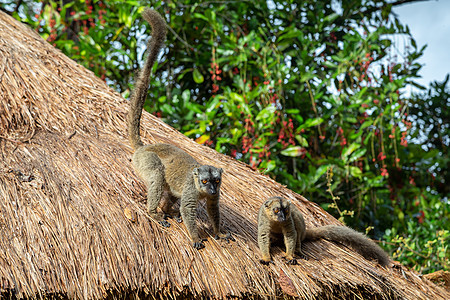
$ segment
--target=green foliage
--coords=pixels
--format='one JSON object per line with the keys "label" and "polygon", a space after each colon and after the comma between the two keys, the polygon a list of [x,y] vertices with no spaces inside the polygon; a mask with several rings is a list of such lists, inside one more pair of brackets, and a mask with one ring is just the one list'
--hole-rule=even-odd
{"label": "green foliage", "polygon": [[[31,25],[48,41],[81,64],[89,68],[127,97],[132,80],[141,64],[149,27],[139,16],[143,6],[151,6],[164,15],[170,28],[167,43],[154,70],[146,109],[156,114],[188,136],[246,163],[318,203],[349,225],[361,229],[371,226],[376,239],[384,236],[390,249],[403,263],[422,265],[421,270],[448,268],[448,248],[437,241],[448,238],[448,187],[446,182],[448,158],[445,154],[448,146],[448,78],[442,83],[435,83],[427,93],[410,97],[403,88],[413,83],[421,66],[418,60],[425,48],[418,48],[408,29],[393,15],[388,1],[260,1],[136,1],[95,1],[23,1],[14,14],[19,19]],[[394,41],[400,37],[409,46],[398,50]],[[3,1],[5,9],[14,11],[14,1]]]}
{"label": "green foliage", "polygon": [[387,229],[383,240],[390,241],[384,245],[393,254],[393,258],[404,264],[412,267],[419,272],[428,273],[443,269],[449,269],[449,259],[450,261],[449,248],[450,232],[448,228],[449,218],[448,204],[441,202],[439,198],[430,195],[426,198],[421,195],[415,202],[417,213],[405,217],[406,230],[403,233],[399,228],[394,225],[392,229]]}
{"label": "green foliage", "polygon": [[[450,236],[449,226],[450,222],[449,189],[447,181],[449,160],[447,153],[450,129],[449,118],[450,99],[449,74],[443,82],[433,82],[427,92],[414,95],[409,105],[409,117],[412,123],[411,131],[408,138],[417,143],[409,145],[403,155],[409,172],[397,173],[396,182],[392,181],[390,188],[395,189],[398,195],[396,213],[399,217],[393,221],[392,229],[386,230],[384,239],[389,242],[386,246],[400,262],[412,266],[417,270],[425,273],[449,268],[450,252],[448,247]],[[403,179],[398,176],[405,176],[405,173],[409,176]],[[418,266],[417,262],[421,262]]]}

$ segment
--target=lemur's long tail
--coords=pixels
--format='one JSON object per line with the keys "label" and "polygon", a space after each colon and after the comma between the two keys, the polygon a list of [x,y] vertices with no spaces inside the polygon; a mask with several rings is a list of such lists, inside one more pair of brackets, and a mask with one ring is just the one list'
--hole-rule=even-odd
{"label": "lemur's long tail", "polygon": [[145,20],[151,24],[152,30],[152,37],[149,41],[147,46],[149,52],[144,64],[143,68],[139,74],[135,83],[135,87],[130,99],[130,107],[128,115],[128,131],[130,143],[135,150],[143,145],[139,132],[140,128],[140,123],[142,111],[147,94],[150,80],[151,70],[157,58],[157,56],[163,45],[167,34],[166,23],[160,14],[153,10],[148,8],[145,8],[142,15]]}

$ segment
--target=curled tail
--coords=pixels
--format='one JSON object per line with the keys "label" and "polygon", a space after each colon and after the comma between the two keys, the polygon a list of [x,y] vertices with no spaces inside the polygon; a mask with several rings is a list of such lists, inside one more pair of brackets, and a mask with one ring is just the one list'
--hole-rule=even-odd
{"label": "curled tail", "polygon": [[377,259],[380,265],[385,266],[389,264],[389,257],[378,245],[363,234],[357,232],[350,228],[343,226],[330,225],[309,229],[306,230],[306,235],[305,240],[314,240],[322,238],[335,242],[339,242],[352,247],[368,260]]}
{"label": "curled tail", "polygon": [[160,14],[155,11],[148,8],[145,8],[142,14],[143,18],[149,23],[151,24],[152,30],[152,37],[149,41],[147,46],[149,50],[149,52],[145,61],[143,68],[139,74],[135,83],[135,88],[130,98],[130,107],[128,115],[128,129],[129,139],[133,149],[136,149],[143,145],[139,132],[140,122],[143,106],[147,95],[150,78],[151,70],[157,58],[157,56],[164,43],[167,34],[166,23]]}

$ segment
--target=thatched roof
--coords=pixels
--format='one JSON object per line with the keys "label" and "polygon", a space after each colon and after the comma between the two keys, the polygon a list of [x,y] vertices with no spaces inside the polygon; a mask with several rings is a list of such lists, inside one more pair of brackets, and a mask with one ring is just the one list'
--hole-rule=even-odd
{"label": "thatched roof", "polygon": [[[181,295],[218,297],[235,296],[263,297],[294,293],[306,299],[320,298],[449,299],[450,293],[401,266],[385,269],[364,259],[349,248],[325,241],[304,243],[304,249],[310,259],[297,266],[286,265],[279,250],[274,252],[275,265],[263,266],[258,261],[260,255],[256,241],[256,214],[261,203],[270,196],[279,195],[294,201],[305,215],[307,226],[339,223],[317,206],[265,176],[258,174],[246,165],[195,143],[148,113],[144,113],[142,123],[143,140],[147,143],[162,142],[172,143],[192,154],[201,162],[216,165],[225,170],[221,194],[222,218],[226,228],[234,234],[236,241],[229,243],[213,240],[204,209],[200,209],[200,234],[208,238],[205,249],[198,251],[191,247],[184,225],[173,222],[168,230],[151,221],[145,210],[145,187],[133,171],[130,161],[132,151],[127,140],[125,119],[128,103],[92,73],[66,57],[44,41],[30,29],[0,11],[0,291],[2,296],[37,297],[102,298],[111,295],[146,295],[176,297]],[[136,223],[130,222],[122,212],[129,206],[139,215]]]}

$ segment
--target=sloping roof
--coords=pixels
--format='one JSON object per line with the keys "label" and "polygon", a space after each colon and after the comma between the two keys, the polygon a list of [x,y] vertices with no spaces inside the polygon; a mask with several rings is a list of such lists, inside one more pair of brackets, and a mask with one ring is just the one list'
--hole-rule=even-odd
{"label": "sloping roof", "polygon": [[[145,209],[146,192],[143,183],[134,173],[130,160],[132,151],[127,140],[125,119],[128,103],[91,72],[78,65],[41,39],[35,32],[0,11],[0,292],[2,296],[39,297],[102,298],[110,295],[151,294],[155,297],[199,296],[224,297],[229,296],[268,297],[283,294],[282,290],[297,294],[306,299],[327,298],[432,299],[450,299],[450,293],[401,266],[386,269],[366,260],[350,249],[327,241],[304,243],[304,251],[309,258],[296,266],[286,265],[279,250],[274,255],[275,265],[265,266],[259,263],[260,254],[256,242],[256,214],[261,203],[270,196],[279,195],[294,201],[305,216],[307,227],[339,222],[316,205],[243,164],[192,141],[148,113],[142,114],[142,139],[147,143],[161,142],[172,143],[187,151],[201,162],[218,166],[225,170],[221,193],[222,220],[225,226],[236,238],[235,242],[216,241],[212,238],[204,208],[200,210],[199,223],[201,236],[208,237],[205,250],[197,251],[191,245],[184,225],[173,222],[171,228],[165,229],[150,220]],[[131,207],[138,215],[137,223],[130,222],[123,214],[125,207]]]}

